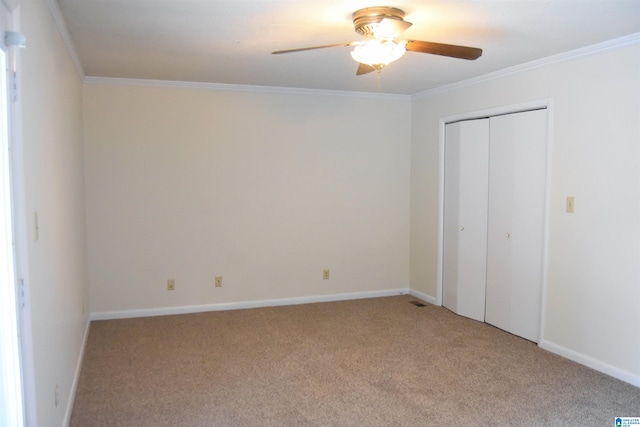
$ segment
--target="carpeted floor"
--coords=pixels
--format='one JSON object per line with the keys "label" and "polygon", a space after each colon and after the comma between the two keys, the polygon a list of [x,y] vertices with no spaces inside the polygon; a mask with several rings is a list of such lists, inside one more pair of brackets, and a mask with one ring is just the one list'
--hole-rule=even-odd
{"label": "carpeted floor", "polygon": [[640,389],[550,353],[532,343],[488,325],[460,317],[443,308],[430,305],[416,307],[410,295],[350,301],[121,320],[92,322],[71,421],[71,427],[124,426],[369,426],[613,426],[615,416],[640,416]]}

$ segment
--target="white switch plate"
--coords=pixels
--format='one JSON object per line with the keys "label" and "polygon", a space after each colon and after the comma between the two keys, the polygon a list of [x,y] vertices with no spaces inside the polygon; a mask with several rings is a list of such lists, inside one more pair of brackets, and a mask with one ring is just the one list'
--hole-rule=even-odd
{"label": "white switch plate", "polygon": [[34,241],[40,240],[39,239],[39,232],[38,215],[37,211],[34,211],[33,215],[34,221]]}
{"label": "white switch plate", "polygon": [[575,211],[575,201],[573,196],[567,196],[566,199],[566,212],[569,213],[574,213]]}

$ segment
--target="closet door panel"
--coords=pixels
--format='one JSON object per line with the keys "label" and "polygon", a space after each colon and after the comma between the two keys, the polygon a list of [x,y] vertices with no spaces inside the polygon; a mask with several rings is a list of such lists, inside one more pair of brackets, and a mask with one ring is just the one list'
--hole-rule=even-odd
{"label": "closet door panel", "polygon": [[458,302],[459,262],[459,239],[458,232],[459,216],[460,168],[460,123],[446,125],[445,146],[445,177],[443,231],[444,238],[443,247],[443,306],[456,313],[458,312]]}
{"label": "closet door panel", "polygon": [[539,341],[544,240],[547,122],[546,109],[491,118],[490,174],[487,279],[486,322],[535,342]]}
{"label": "closet door panel", "polygon": [[490,155],[488,226],[488,237],[487,244],[488,250],[486,301],[486,311],[485,318],[486,322],[505,330],[510,329],[512,291],[511,286],[511,278],[513,274],[512,251],[513,242],[517,239],[512,230],[512,211],[514,195],[514,177],[513,122],[502,118],[511,116],[500,116],[501,121],[491,117],[490,128]]}
{"label": "closet door panel", "polygon": [[487,118],[450,124],[446,126],[445,153],[444,254],[443,279],[444,283],[443,300],[444,306],[463,316],[484,322],[486,270],[486,245],[488,197],[488,162],[489,122]]}
{"label": "closet door panel", "polygon": [[514,192],[518,195],[513,210],[513,225],[514,233],[522,237],[514,242],[513,256],[512,297],[512,305],[517,311],[517,315],[512,315],[511,329],[513,333],[535,342],[539,341],[539,332],[542,299],[545,217],[546,205],[545,201],[547,165],[547,110],[539,110],[519,114],[514,117],[518,144],[515,153],[515,162],[517,170],[514,176]]}

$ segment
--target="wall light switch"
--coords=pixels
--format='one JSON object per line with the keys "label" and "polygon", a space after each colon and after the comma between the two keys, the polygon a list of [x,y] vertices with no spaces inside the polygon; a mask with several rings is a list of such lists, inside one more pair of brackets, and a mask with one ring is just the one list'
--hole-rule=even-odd
{"label": "wall light switch", "polygon": [[575,206],[574,197],[572,196],[567,196],[566,199],[566,212],[569,213],[574,213],[575,211]]}
{"label": "wall light switch", "polygon": [[34,223],[34,241],[38,241],[39,239],[39,228],[38,215],[37,211],[34,211],[33,215]]}

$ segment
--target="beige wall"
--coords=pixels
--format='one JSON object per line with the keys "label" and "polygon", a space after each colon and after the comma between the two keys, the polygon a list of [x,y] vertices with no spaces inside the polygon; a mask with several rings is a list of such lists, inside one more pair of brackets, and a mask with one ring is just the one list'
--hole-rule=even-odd
{"label": "beige wall", "polygon": [[[32,224],[32,212],[38,211],[41,232],[37,242],[28,227],[28,279],[37,408],[33,411],[40,426],[61,426],[67,416],[87,319],[87,281],[90,285],[92,312],[135,310],[408,288],[435,297],[437,288],[438,181],[438,122],[441,117],[544,98],[552,98],[552,185],[544,344],[553,350],[638,384],[640,375],[640,199],[640,48],[637,44],[523,72],[439,94],[417,96],[413,101],[391,97],[218,91],[198,89],[87,84],[83,85],[56,31],[45,0],[22,1],[20,24],[29,44],[22,54],[20,84],[23,121],[25,224]],[[563,213],[564,196],[576,196],[576,214]],[[176,279],[176,291],[166,292],[166,279]],[[61,404],[54,406],[54,385],[59,384]],[[224,277],[223,288],[212,287],[216,274]],[[323,268],[331,268],[330,281],[320,279]]]}
{"label": "beige wall", "polygon": [[[409,209],[410,101],[405,97],[392,97],[244,92],[168,87],[129,86],[91,83],[84,87],[85,160],[91,306],[92,313],[279,299],[386,290],[409,287]],[[175,279],[176,291],[166,291],[166,279]],[[223,276],[223,288],[214,288],[214,276]],[[322,281],[322,269],[331,269],[331,280]]]}
{"label": "beige wall", "polygon": [[[640,246],[640,78],[640,43],[630,45],[443,92],[418,97],[413,101],[412,136],[411,229],[411,288],[436,298],[437,292],[437,265],[439,157],[439,120],[443,117],[547,98],[551,98],[552,142],[552,167],[548,266],[542,346],[640,385]],[[575,196],[575,214],[564,213],[565,196]]]}
{"label": "beige wall", "polygon": [[[78,363],[88,318],[86,245],[84,219],[82,121],[82,82],[59,36],[45,0],[20,2],[20,30],[25,34],[28,47],[20,52],[21,58],[19,80],[22,117],[23,182],[16,185],[24,190],[26,214],[18,220],[27,224],[28,284],[30,295],[27,307],[31,322],[35,389],[30,401],[29,413],[38,419],[28,418],[29,425],[48,426],[61,426],[69,410],[74,378]],[[39,221],[39,237],[36,242],[33,227],[33,212],[37,212]],[[56,383],[59,387],[59,403],[56,408],[54,395]],[[34,396],[38,408],[32,407]]]}

